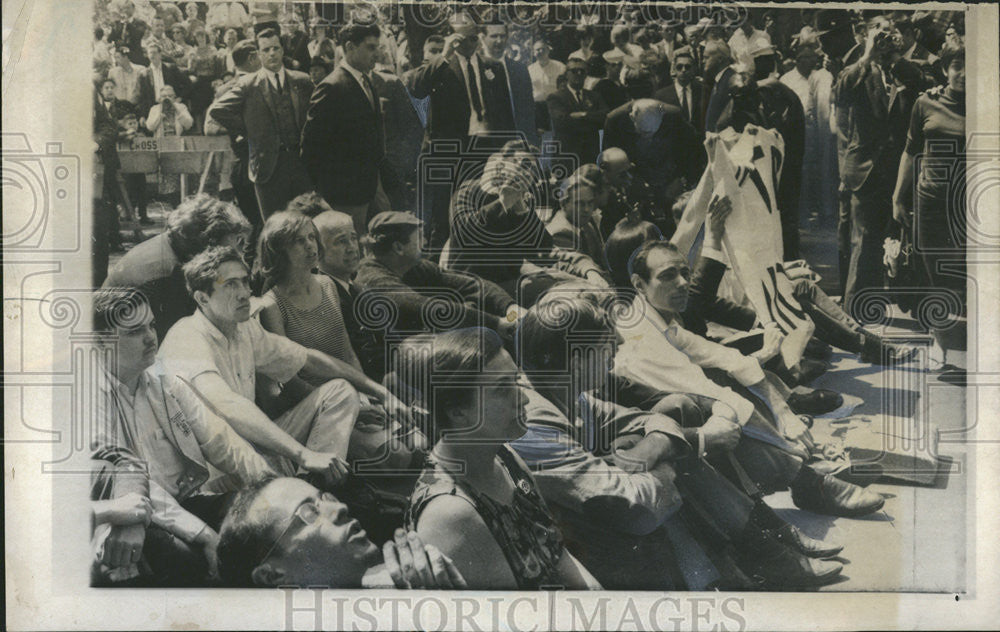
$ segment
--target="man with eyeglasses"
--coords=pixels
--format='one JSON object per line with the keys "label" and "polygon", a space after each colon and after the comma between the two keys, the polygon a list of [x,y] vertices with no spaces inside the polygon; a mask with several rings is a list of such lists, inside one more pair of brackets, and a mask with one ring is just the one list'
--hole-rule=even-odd
{"label": "man with eyeglasses", "polygon": [[701,117],[703,89],[702,80],[695,75],[693,54],[690,48],[685,47],[675,52],[672,69],[673,83],[661,88],[654,93],[654,99],[679,107],[683,113],[685,118],[697,130],[700,136],[704,134],[704,125]]}
{"label": "man with eyeglasses", "polygon": [[414,532],[405,533],[401,528],[379,551],[356,520],[350,517],[346,506],[331,493],[323,493],[304,481],[294,478],[276,478],[263,481],[238,492],[221,527],[218,551],[221,577],[231,586],[298,586],[340,588],[463,589],[468,587],[451,560],[432,545],[424,545]]}
{"label": "man with eyeglasses", "polygon": [[567,85],[548,96],[547,103],[554,131],[554,139],[560,143],[560,153],[575,155],[579,164],[594,163],[600,150],[600,132],[608,111],[607,105],[598,93],[584,89],[587,63],[579,58],[570,58],[566,66]]}

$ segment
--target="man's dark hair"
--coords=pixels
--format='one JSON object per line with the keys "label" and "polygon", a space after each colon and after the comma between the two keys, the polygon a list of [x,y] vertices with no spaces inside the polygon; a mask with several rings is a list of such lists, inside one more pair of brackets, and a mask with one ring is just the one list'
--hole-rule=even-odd
{"label": "man's dark hair", "polygon": [[776,69],[777,59],[774,54],[756,56],[753,60],[754,64],[754,75],[756,80],[762,80],[768,77]]}
{"label": "man's dark hair", "polygon": [[367,38],[373,36],[377,38],[381,36],[381,31],[377,23],[373,22],[350,22],[339,30],[338,37],[338,41],[341,45],[346,47],[348,43],[359,45]]}
{"label": "man's dark hair", "polygon": [[663,239],[663,235],[657,226],[649,222],[624,218],[616,226],[606,240],[605,249],[606,260],[614,283],[617,288],[630,288],[630,269],[634,256],[642,245],[649,241]]}
{"label": "man's dark hair", "polygon": [[256,34],[255,40],[258,42],[258,48],[259,46],[259,40],[263,38],[278,38],[280,42],[280,37],[279,33],[276,29],[272,28],[265,28]]}
{"label": "man's dark hair", "polygon": [[630,68],[625,72],[624,79],[624,86],[628,94],[630,99],[634,99],[651,98],[654,90],[654,85],[652,75],[647,71],[640,69]]}
{"label": "man's dark hair", "polygon": [[431,43],[444,44],[446,39],[441,35],[436,33],[428,36],[423,44]]}
{"label": "man's dark hair", "polygon": [[652,252],[659,250],[666,251],[679,256],[683,258],[683,255],[677,247],[677,246],[668,241],[648,241],[641,246],[635,253],[631,260],[628,271],[630,276],[636,274],[645,281],[649,281],[651,277],[651,272],[648,265],[648,258]]}
{"label": "man's dark hair", "polygon": [[214,282],[222,265],[229,262],[237,262],[246,268],[246,264],[241,255],[234,248],[227,246],[219,246],[209,248],[191,259],[188,263],[183,266],[183,271],[188,292],[193,297],[196,291],[201,291],[211,295],[214,291]]}
{"label": "man's dark hair", "polygon": [[393,244],[407,242],[413,233],[418,230],[422,230],[420,226],[411,224],[400,224],[391,226],[384,226],[380,228],[377,234],[370,234],[369,237],[372,254],[377,257],[384,256],[391,253]]}
{"label": "man's dark hair", "polygon": [[252,43],[247,40],[242,40],[235,45],[232,52],[232,57],[234,64],[238,67],[244,66],[249,60],[253,54],[257,53],[257,49]]}
{"label": "man's dark hair", "polygon": [[220,527],[217,551],[220,577],[226,585],[237,587],[250,587],[254,585],[252,574],[274,543],[275,534],[272,525],[268,522],[253,518],[250,514],[250,508],[262,492],[277,477],[269,476],[255,482],[237,492]]}
{"label": "man's dark hair", "polygon": [[902,34],[908,34],[912,33],[916,37],[916,27],[909,16],[903,16],[893,20],[893,26]]}
{"label": "man's dark hair", "polygon": [[320,195],[313,191],[309,191],[294,198],[290,201],[284,210],[288,212],[299,213],[313,219],[320,214],[327,211],[334,210]]}
{"label": "man's dark hair", "polygon": [[133,327],[138,324],[138,320],[144,313],[143,307],[148,308],[149,304],[148,298],[140,289],[132,287],[107,287],[95,292],[92,303],[93,311],[93,330],[100,332],[109,332],[119,327],[126,328]]}
{"label": "man's dark hair", "polygon": [[614,323],[607,311],[599,306],[597,302],[580,296],[573,292],[565,292],[552,288],[532,307],[520,322],[515,337],[519,366],[529,375],[541,372],[569,370],[569,337],[583,342],[590,338],[596,341],[614,334]]}
{"label": "man's dark hair", "polygon": [[171,246],[181,263],[185,262],[208,247],[218,245],[230,236],[250,233],[251,225],[236,206],[206,194],[201,194],[183,201],[168,217],[166,223],[166,231]]}

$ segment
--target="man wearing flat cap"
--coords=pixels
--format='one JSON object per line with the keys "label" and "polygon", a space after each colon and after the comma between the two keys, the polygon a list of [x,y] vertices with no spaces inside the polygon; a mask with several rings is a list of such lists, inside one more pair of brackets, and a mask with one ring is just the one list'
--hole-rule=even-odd
{"label": "man wearing flat cap", "polygon": [[[376,215],[368,225],[372,254],[361,262],[355,281],[361,291],[356,302],[356,312],[362,314],[370,310],[364,306],[372,301],[389,301],[394,307],[395,322],[384,324],[387,333],[425,333],[457,328],[486,326],[505,336],[512,336],[518,316],[522,311],[511,296],[495,284],[472,274],[443,270],[436,264],[422,257],[423,233],[420,220],[410,212],[388,211]],[[447,314],[436,319],[437,314]]]}

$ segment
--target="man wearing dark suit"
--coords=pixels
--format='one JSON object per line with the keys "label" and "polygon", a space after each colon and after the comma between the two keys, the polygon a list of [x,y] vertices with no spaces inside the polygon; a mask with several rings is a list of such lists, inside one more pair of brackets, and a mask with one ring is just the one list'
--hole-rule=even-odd
{"label": "man wearing dark suit", "polygon": [[535,120],[535,107],[533,96],[531,78],[526,66],[510,58],[506,53],[508,37],[508,26],[503,23],[492,23],[485,26],[481,35],[485,55],[492,61],[502,66],[507,82],[507,92],[510,100],[514,118],[514,129],[524,135],[529,144],[536,146],[540,143]]}
{"label": "man wearing dark suit", "polygon": [[851,312],[851,302],[857,293],[867,288],[877,288],[882,286],[882,245],[891,216],[891,199],[901,143],[893,142],[892,107],[895,103],[896,89],[889,77],[889,69],[896,52],[889,37],[890,23],[880,15],[869,22],[865,51],[857,62],[845,69],[840,78],[837,89],[843,102],[850,107],[851,126],[847,133],[847,145],[842,166],[841,180],[846,190],[851,192],[851,250],[843,305]]}
{"label": "man wearing dark suit", "polygon": [[399,78],[392,73],[379,71],[371,74],[376,90],[382,99],[382,111],[386,138],[393,141],[386,144],[385,168],[380,172],[384,179],[383,186],[391,209],[413,209],[415,205],[416,171],[424,135],[424,128],[413,102]]}
{"label": "man wearing dark suit", "polygon": [[[515,129],[513,106],[508,89],[507,76],[504,66],[487,58],[477,52],[479,42],[477,26],[467,14],[462,13],[453,18],[452,25],[455,31],[452,36],[458,40],[449,59],[449,64],[462,83],[466,99],[470,105],[469,134],[483,136],[496,132],[508,132]],[[449,47],[446,43],[445,56],[449,54]]]}
{"label": "man wearing dark suit", "polygon": [[254,184],[261,212],[264,218],[281,209],[294,197],[312,188],[312,183],[299,156],[300,136],[313,86],[308,74],[284,69],[280,39],[274,30],[266,29],[257,34],[258,49],[263,68],[255,73],[241,77],[230,90],[219,98],[208,110],[208,114],[231,133],[244,135],[249,143],[248,170],[250,179]]}
{"label": "man wearing dark suit", "polygon": [[352,23],[344,27],[339,34],[344,48],[344,59],[338,68],[317,85],[312,97],[302,135],[302,159],[317,190],[333,208],[352,216],[358,234],[365,235],[368,216],[388,209],[388,202],[380,182],[386,154],[386,141],[382,110],[384,98],[378,92],[372,78],[380,34],[377,24]]}
{"label": "man wearing dark suit", "polygon": [[133,17],[135,8],[132,0],[126,0],[121,6],[122,15],[120,20],[113,24],[109,34],[108,41],[126,46],[129,50],[129,59],[133,64],[146,65],[147,61],[143,50],[142,41],[149,27],[142,21]]}
{"label": "man wearing dark suit", "polygon": [[147,40],[146,51],[150,64],[140,73],[139,82],[139,111],[143,117],[147,116],[151,108],[158,100],[161,88],[165,85],[169,85],[173,87],[178,98],[183,100],[187,98],[190,85],[189,78],[173,64],[163,60],[161,47],[159,43],[154,40]]}
{"label": "man wearing dark suit", "polygon": [[720,119],[726,118],[726,114],[732,103],[731,90],[735,72],[730,66],[732,60],[728,45],[721,41],[712,40],[705,45],[703,56],[703,75],[710,89],[709,96],[705,104],[705,121],[704,128],[706,132],[716,132],[721,131],[719,124]]}
{"label": "man wearing dark suit", "polygon": [[600,133],[609,109],[599,94],[583,88],[586,77],[586,62],[577,58],[570,58],[566,65],[567,84],[548,96],[547,103],[554,131],[554,139],[560,143],[560,153],[576,155],[580,165],[594,163],[600,150]]}
{"label": "man wearing dark suit", "polygon": [[685,47],[676,51],[671,69],[674,80],[672,84],[665,86],[654,93],[654,99],[680,108],[686,119],[700,134],[704,135],[704,122],[700,116],[703,106],[702,100],[704,87],[701,79],[695,75],[694,58],[690,48]]}
{"label": "man wearing dark suit", "polygon": [[[437,163],[436,157],[444,152],[463,151],[469,143],[470,122],[475,116],[461,71],[457,50],[461,48],[470,55],[475,51],[477,40],[468,30],[448,36],[442,55],[424,60],[422,65],[404,74],[404,82],[413,98],[418,99],[430,98],[422,160]],[[419,203],[426,241],[431,248],[442,248],[449,237],[449,208],[451,197],[459,183],[453,181],[429,182],[425,180],[422,184]],[[454,159],[447,165],[443,164],[448,159],[442,159],[442,167],[453,167]],[[423,178],[424,174],[421,170],[417,176]]]}
{"label": "man wearing dark suit", "polygon": [[604,129],[604,148],[618,147],[624,150],[635,166],[635,173],[651,186],[657,199],[662,200],[663,208],[671,208],[675,199],[685,190],[694,187],[700,179],[707,163],[707,156],[699,134],[692,125],[685,120],[680,108],[651,99],[638,99],[621,106],[608,114]]}

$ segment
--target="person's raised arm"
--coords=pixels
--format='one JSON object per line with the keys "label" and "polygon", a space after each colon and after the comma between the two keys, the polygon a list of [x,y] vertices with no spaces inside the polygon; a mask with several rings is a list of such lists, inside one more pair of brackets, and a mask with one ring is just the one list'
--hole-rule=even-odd
{"label": "person's raised arm", "polygon": [[207,115],[232,134],[246,134],[247,130],[243,116],[243,109],[246,98],[246,84],[241,80],[235,82],[232,88],[218,98],[208,109]]}

